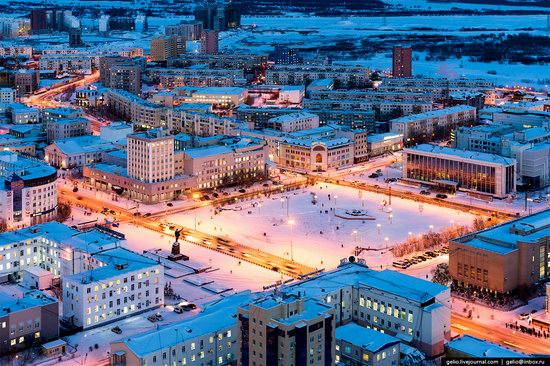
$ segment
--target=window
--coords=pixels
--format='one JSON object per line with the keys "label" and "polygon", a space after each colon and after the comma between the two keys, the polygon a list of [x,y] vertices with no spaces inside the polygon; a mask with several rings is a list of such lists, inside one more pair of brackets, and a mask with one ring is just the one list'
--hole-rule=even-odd
{"label": "window", "polygon": [[362,361],[368,361],[369,359],[369,355],[367,353],[363,353],[362,359],[364,360]]}
{"label": "window", "polygon": [[409,310],[408,315],[408,321],[409,323],[413,323],[413,312]]}

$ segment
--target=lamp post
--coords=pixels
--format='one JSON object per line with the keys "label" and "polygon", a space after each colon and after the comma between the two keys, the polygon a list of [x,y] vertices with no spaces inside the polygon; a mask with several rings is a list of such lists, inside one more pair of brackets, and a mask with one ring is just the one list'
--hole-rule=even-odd
{"label": "lamp post", "polygon": [[381,228],[381,224],[378,223],[376,226],[377,226],[377,230],[379,236],[380,234]]}
{"label": "lamp post", "polygon": [[353,234],[354,238],[354,242],[356,246],[357,244],[357,236],[358,232],[357,230],[353,230],[352,234]]}
{"label": "lamp post", "polygon": [[294,261],[293,256],[293,227],[295,223],[296,222],[292,219],[290,219],[289,218],[288,223],[290,226],[291,237],[290,244],[290,251],[291,261]]}
{"label": "lamp post", "polygon": [[387,237],[384,238],[385,242],[385,248],[387,251],[388,245],[389,238]]}
{"label": "lamp post", "polygon": [[[197,210],[195,207],[194,214],[194,229],[196,232],[197,228]],[[197,193],[195,193],[194,192],[193,197],[195,200],[199,198],[201,196]]]}

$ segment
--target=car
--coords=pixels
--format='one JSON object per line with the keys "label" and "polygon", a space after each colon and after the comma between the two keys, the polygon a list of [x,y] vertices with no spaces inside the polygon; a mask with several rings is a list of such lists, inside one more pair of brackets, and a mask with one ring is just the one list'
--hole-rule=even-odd
{"label": "car", "polygon": [[142,216],[146,217],[150,217],[151,215],[151,213],[147,213]]}
{"label": "car", "polygon": [[114,227],[118,228],[120,225],[118,222],[113,222],[112,225],[112,227]]}
{"label": "car", "polygon": [[169,207],[173,207],[173,203],[172,202],[168,202],[167,205]]}
{"label": "car", "polygon": [[519,319],[522,320],[527,320],[529,318],[530,314],[526,312],[523,312],[525,313],[521,313],[519,316]]}
{"label": "car", "polygon": [[431,192],[424,190],[420,191],[420,194],[425,195],[430,195],[431,193]]}
{"label": "car", "polygon": [[178,314],[180,314],[184,312],[185,311],[183,307],[181,306],[175,306],[173,311]]}
{"label": "car", "polygon": [[114,327],[110,330],[116,334],[121,334],[122,332],[121,328],[117,326]]}
{"label": "car", "polygon": [[402,269],[406,269],[408,266],[407,264],[400,262],[393,262],[392,266],[398,268]]}
{"label": "car", "polygon": [[140,216],[142,214],[140,212],[136,212],[132,215],[136,216]]}
{"label": "car", "polygon": [[163,316],[159,313],[156,313],[154,316],[156,317],[158,321],[162,321],[163,320]]}
{"label": "car", "polygon": [[113,210],[109,210],[109,213],[112,215],[116,215],[116,212]]}
{"label": "car", "polygon": [[373,173],[368,176],[368,177],[372,179],[377,178],[378,178],[378,174],[374,173]]}
{"label": "car", "polygon": [[239,189],[238,192],[241,193],[246,193],[246,190],[244,189]]}
{"label": "car", "polygon": [[76,188],[75,186],[72,190],[73,192],[77,192],[78,190],[77,186]]}
{"label": "car", "polygon": [[190,309],[193,310],[197,309],[197,307],[194,303],[190,303],[186,306]]}
{"label": "car", "polygon": [[156,315],[151,315],[147,317],[147,321],[148,320],[151,322],[156,322],[158,321],[158,317],[157,319]]}
{"label": "car", "polygon": [[436,197],[441,199],[445,199],[449,197],[448,196],[444,194],[439,193],[435,195],[437,196]]}

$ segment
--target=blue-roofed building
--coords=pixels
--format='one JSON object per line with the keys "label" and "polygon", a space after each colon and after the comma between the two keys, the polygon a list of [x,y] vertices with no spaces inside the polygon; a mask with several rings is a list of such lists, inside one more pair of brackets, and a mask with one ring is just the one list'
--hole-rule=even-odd
{"label": "blue-roofed building", "polygon": [[173,361],[180,365],[190,365],[201,362],[206,365],[236,365],[238,349],[237,336],[237,309],[241,306],[245,305],[257,296],[248,291],[243,291],[206,304],[200,312],[192,318],[177,322],[153,331],[142,333],[125,340],[111,343],[111,364],[119,366],[128,365],[151,365],[164,360],[171,366]]}
{"label": "blue-roofed building", "polygon": [[530,356],[520,352],[515,351],[500,345],[469,335],[465,335],[446,344],[447,353],[447,357],[452,358],[454,357],[459,358],[525,358]]}
{"label": "blue-roofed building", "polygon": [[376,365],[383,366],[396,366],[400,364],[400,340],[387,334],[352,323],[350,323],[336,328],[336,365],[340,365],[345,366],[349,365],[364,366]]}
{"label": "blue-roofed building", "polygon": [[77,169],[82,170],[84,166],[90,165],[94,163],[103,161],[104,154],[108,152],[118,150],[117,146],[111,142],[104,141],[98,136],[81,136],[68,138],[55,141],[44,149],[45,160],[53,166],[63,169]]}
{"label": "blue-roofed building", "polygon": [[450,289],[444,286],[391,270],[375,271],[360,263],[350,263],[344,262],[337,269],[323,273],[316,277],[283,287],[280,291],[300,296],[304,295],[321,301],[336,309],[336,325],[341,326],[353,322],[361,326],[383,331],[420,350],[430,357],[444,353],[444,343],[450,339],[450,324],[451,306]]}
{"label": "blue-roofed building", "polygon": [[58,323],[59,305],[57,299],[48,295],[43,292],[35,290],[26,292],[20,297],[13,297],[3,292],[0,288],[0,355],[4,356],[12,352],[19,351],[37,344],[50,341],[59,337],[59,327]]}
{"label": "blue-roofed building", "polygon": [[55,168],[40,160],[24,155],[9,151],[0,151],[0,222],[6,225],[8,229],[18,228],[54,220],[57,215],[57,172]]}
{"label": "blue-roofed building", "polygon": [[86,231],[80,231],[56,221],[53,221],[29,227],[0,233],[0,280],[19,280],[23,270],[33,267],[40,267],[51,272],[55,278],[88,270],[91,265],[91,255],[102,250],[113,248],[126,242],[123,234],[99,227]]}
{"label": "blue-roofed building", "polygon": [[76,326],[88,329],[159,307],[164,304],[164,267],[159,262],[152,260],[137,253],[121,247],[116,247],[92,253],[89,262],[93,268],[86,271],[63,277],[63,317]]}
{"label": "blue-roofed building", "polygon": [[550,276],[550,249],[547,244],[550,239],[550,208],[543,211],[460,237],[451,241],[449,247],[449,270],[455,285],[493,294],[508,294],[514,291],[519,286],[525,285],[529,286],[540,281],[546,281]]}

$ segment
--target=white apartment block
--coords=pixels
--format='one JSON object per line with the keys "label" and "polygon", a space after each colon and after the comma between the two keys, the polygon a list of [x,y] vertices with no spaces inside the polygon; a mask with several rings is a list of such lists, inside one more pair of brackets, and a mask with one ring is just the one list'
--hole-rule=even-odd
{"label": "white apartment block", "polygon": [[86,329],[94,327],[140,313],[161,306],[164,302],[164,275],[163,266],[155,261],[126,249],[118,247],[91,254],[91,261],[93,268],[87,271],[62,278],[63,298],[63,316],[75,325]]}
{"label": "white apartment block", "polygon": [[464,77],[456,79],[438,78],[386,78],[377,88],[382,91],[431,93],[436,100],[447,97],[450,93],[468,91],[480,91],[485,93],[490,97],[486,101],[487,104],[494,104],[494,89],[496,85],[493,82],[480,78],[471,79]]}
{"label": "white apartment block", "polygon": [[12,229],[36,224],[56,219],[57,209],[57,173],[56,169],[40,160],[8,151],[0,151],[0,221],[7,225],[8,229]]}
{"label": "white apartment block", "polygon": [[404,141],[411,141],[415,136],[424,135],[431,138],[437,127],[453,128],[461,124],[476,122],[477,115],[476,108],[464,105],[459,105],[430,112],[411,115],[390,120],[391,126],[391,132],[403,135]]}
{"label": "white apartment block", "polygon": [[10,107],[12,123],[17,125],[22,124],[35,124],[40,122],[40,113],[39,109],[27,106],[17,103]]}
{"label": "white apartment block", "polygon": [[16,99],[16,90],[11,88],[0,88],[0,103],[14,103]]}
{"label": "white apartment block", "polygon": [[204,88],[180,87],[174,91],[178,93],[177,99],[182,103],[212,104],[224,107],[231,106],[238,106],[245,103],[248,97],[248,92],[246,88],[230,87],[208,87]]}
{"label": "white apartment block", "polygon": [[105,94],[105,103],[109,108],[111,112],[120,117],[131,122],[135,125],[145,128],[151,128],[166,127],[166,108],[160,106],[147,101],[129,92],[122,90],[108,90]]}
{"label": "white apartment block", "polygon": [[167,110],[167,118],[168,128],[171,130],[176,130],[185,133],[200,136],[235,135],[239,123],[234,119],[230,118],[220,117],[214,114],[208,113],[198,113],[189,111],[185,108],[179,107]]}
{"label": "white apartment block", "polygon": [[33,53],[33,49],[32,47],[22,46],[0,46],[0,56],[26,56],[31,59]]}
{"label": "white apartment block", "polygon": [[292,132],[310,129],[319,128],[319,116],[311,113],[303,112],[297,112],[276,117],[269,119],[267,123],[267,128],[272,129],[279,131],[286,132]]}
{"label": "white apartment block", "polygon": [[103,231],[96,229],[85,232],[81,232],[66,225],[54,221],[11,231],[0,233],[0,277],[12,280],[21,279],[23,270],[39,267],[48,271],[56,278],[89,270],[92,265],[90,258],[92,253],[109,248],[112,248],[124,241],[124,236],[114,232]]}
{"label": "white apartment block", "polygon": [[305,85],[312,81],[322,79],[334,79],[336,86],[364,87],[369,79],[370,73],[370,69],[361,67],[357,67],[337,65],[275,65],[273,68],[266,70],[266,84],[279,85]]}
{"label": "white apartment block", "polygon": [[153,183],[171,180],[175,177],[174,156],[174,137],[165,130],[157,129],[134,134],[128,136],[128,162],[127,171],[129,177],[138,179],[143,182],[148,183]]}
{"label": "white apartment block", "polygon": [[40,70],[55,70],[61,73],[65,72],[74,73],[91,73],[93,68],[99,66],[99,55],[79,54],[47,54],[41,56],[39,63]]}

